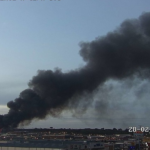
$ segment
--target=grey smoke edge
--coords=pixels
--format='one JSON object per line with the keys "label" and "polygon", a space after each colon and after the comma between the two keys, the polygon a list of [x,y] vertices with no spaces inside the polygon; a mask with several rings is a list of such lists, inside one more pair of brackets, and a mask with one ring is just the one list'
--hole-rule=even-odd
{"label": "grey smoke edge", "polygon": [[[17,127],[21,123],[25,121],[29,121],[35,118],[43,119],[48,115],[56,117],[65,109],[70,109],[82,108],[81,113],[85,113],[91,103],[95,99],[89,98],[84,98],[84,96],[89,95],[93,95],[98,92],[101,93],[97,88],[102,87],[105,82],[111,79],[115,79],[119,82],[128,78],[132,78],[137,77],[141,79],[149,79],[150,71],[150,12],[141,15],[138,19],[128,20],[124,21],[115,31],[109,32],[106,36],[100,37],[91,42],[81,42],[80,45],[81,48],[80,53],[86,63],[84,67],[65,73],[58,69],[54,71],[50,70],[44,71],[39,71],[37,75],[33,77],[29,84],[29,88],[21,92],[19,98],[17,98],[13,101],[8,102],[9,111],[8,114],[0,115],[0,127]],[[105,116],[112,115],[107,111],[109,107],[109,99],[106,98],[107,93],[105,94],[98,94],[96,98],[95,107],[95,112],[99,119],[101,119],[100,115],[101,116]],[[114,105],[110,106],[116,108],[115,104],[115,98],[114,101]]]}

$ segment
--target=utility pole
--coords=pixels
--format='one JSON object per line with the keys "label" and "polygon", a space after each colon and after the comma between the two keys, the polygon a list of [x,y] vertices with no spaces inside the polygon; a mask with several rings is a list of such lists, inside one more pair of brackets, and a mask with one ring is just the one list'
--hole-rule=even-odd
{"label": "utility pole", "polygon": [[[139,144],[139,150],[140,150],[140,138],[139,137],[141,136],[138,136]],[[140,132],[141,130],[141,124],[140,126]]]}

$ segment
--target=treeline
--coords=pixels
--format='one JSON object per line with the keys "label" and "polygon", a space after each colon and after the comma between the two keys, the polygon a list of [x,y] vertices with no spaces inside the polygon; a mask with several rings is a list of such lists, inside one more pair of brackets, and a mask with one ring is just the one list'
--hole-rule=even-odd
{"label": "treeline", "polygon": [[27,129],[12,129],[13,131],[24,132],[45,132],[53,134],[72,134],[70,135],[74,134],[78,134],[87,135],[91,134],[94,135],[99,134],[103,135],[116,134],[129,134],[128,129],[122,130],[124,129],[115,129],[117,128],[109,129],[105,129],[103,128],[99,129],[97,128],[93,129],[89,128],[81,129],[67,129],[65,128],[55,129],[51,127],[52,128],[47,129],[49,128],[43,128]]}

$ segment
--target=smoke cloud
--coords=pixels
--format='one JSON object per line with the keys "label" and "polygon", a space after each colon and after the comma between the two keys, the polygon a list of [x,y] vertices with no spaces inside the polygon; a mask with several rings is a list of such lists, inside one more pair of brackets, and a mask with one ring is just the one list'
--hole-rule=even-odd
{"label": "smoke cloud", "polygon": [[[93,95],[96,95],[95,108],[96,115],[100,118],[103,116],[109,116],[108,108],[115,107],[117,108],[114,97],[113,102],[110,107],[110,103],[109,98],[108,99],[110,91],[114,90],[113,86],[105,89],[106,82],[112,80],[118,80],[118,82],[123,82],[126,80],[131,81],[136,78],[140,78],[142,80],[146,79],[149,80],[150,72],[150,13],[144,13],[137,19],[127,20],[122,23],[115,31],[109,33],[105,36],[96,38],[93,42],[81,42],[80,45],[81,49],[80,54],[86,63],[84,67],[64,73],[59,68],[54,71],[50,70],[42,71],[44,70],[38,71],[37,75],[33,77],[29,84],[29,88],[21,92],[18,98],[13,101],[8,102],[7,107],[8,105],[9,110],[8,114],[0,115],[0,127],[17,127],[21,123],[25,121],[30,121],[35,118],[42,119],[49,115],[56,117],[62,113],[66,109],[71,111],[76,108],[81,108],[80,111],[75,111],[80,114],[85,112],[90,104],[93,102]],[[140,91],[140,89],[138,89],[137,93],[144,93],[144,91]],[[128,82],[127,87],[130,82]]]}

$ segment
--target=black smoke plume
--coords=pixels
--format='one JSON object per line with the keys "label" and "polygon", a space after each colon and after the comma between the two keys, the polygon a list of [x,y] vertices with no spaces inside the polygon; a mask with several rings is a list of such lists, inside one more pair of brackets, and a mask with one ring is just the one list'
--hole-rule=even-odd
{"label": "black smoke plume", "polygon": [[[84,67],[65,73],[58,69],[54,71],[50,70],[44,71],[39,71],[37,75],[33,77],[29,84],[29,88],[21,92],[19,97],[12,101],[8,102],[7,107],[8,105],[9,110],[8,114],[2,115],[0,117],[0,127],[17,127],[21,123],[25,121],[29,121],[35,118],[45,118],[49,114],[53,116],[59,115],[63,110],[67,109],[70,105],[70,100],[79,102],[77,98],[87,93],[88,94],[92,93],[102,84],[106,81],[110,79],[116,79],[120,80],[131,77],[135,75],[141,78],[149,78],[150,72],[150,13],[144,13],[137,19],[127,20],[122,23],[119,28],[112,32],[109,32],[106,36],[100,37],[91,42],[84,42],[80,43],[81,48],[80,53],[86,63]],[[105,107],[107,104],[104,99],[102,107]],[[88,99],[84,99],[83,104],[87,104]]]}

